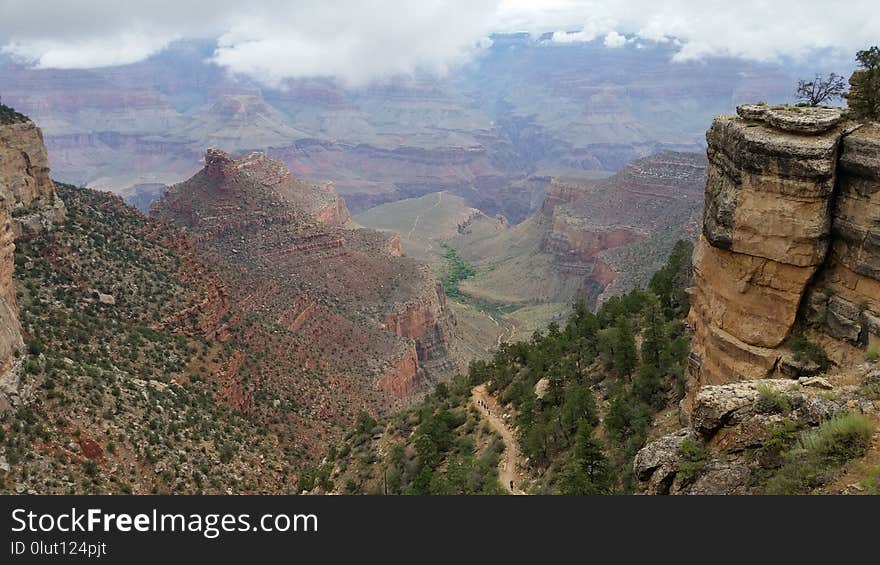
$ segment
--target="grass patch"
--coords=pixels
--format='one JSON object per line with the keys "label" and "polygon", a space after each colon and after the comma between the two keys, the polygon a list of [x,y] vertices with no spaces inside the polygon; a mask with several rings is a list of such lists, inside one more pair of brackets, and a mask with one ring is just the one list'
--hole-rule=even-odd
{"label": "grass patch", "polygon": [[872,423],[862,414],[847,413],[826,421],[816,429],[802,436],[799,442],[786,455],[784,464],[777,474],[768,481],[766,491],[770,494],[803,494],[830,481],[845,463],[864,454],[870,445],[873,429]]}
{"label": "grass patch", "polygon": [[791,402],[786,394],[766,384],[761,383],[757,385],[758,398],[755,401],[755,409],[758,413],[767,414],[786,414],[791,411]]}
{"label": "grass patch", "polygon": [[870,362],[875,362],[880,360],[880,347],[872,346],[867,349],[865,353],[865,359]]}
{"label": "grass patch", "polygon": [[859,390],[859,394],[864,397],[872,401],[876,400],[880,400],[880,383],[869,383],[862,386]]}

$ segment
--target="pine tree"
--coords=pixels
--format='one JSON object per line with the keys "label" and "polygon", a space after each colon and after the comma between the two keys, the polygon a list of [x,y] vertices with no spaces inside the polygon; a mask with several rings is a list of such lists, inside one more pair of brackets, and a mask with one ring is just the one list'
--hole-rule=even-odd
{"label": "pine tree", "polygon": [[670,343],[665,317],[659,300],[655,296],[650,295],[643,313],[643,338],[641,350],[641,357],[642,363],[652,365],[662,371],[665,367]]}
{"label": "pine tree", "polygon": [[592,437],[592,427],[584,419],[579,424],[573,451],[565,465],[560,479],[561,489],[564,494],[585,495],[606,494],[610,492],[612,484],[611,470],[608,460],[604,454],[601,442]]}
{"label": "pine tree", "polygon": [[633,328],[626,316],[620,316],[617,321],[614,338],[613,351],[614,367],[619,377],[630,375],[635,367],[637,360],[637,353]]}

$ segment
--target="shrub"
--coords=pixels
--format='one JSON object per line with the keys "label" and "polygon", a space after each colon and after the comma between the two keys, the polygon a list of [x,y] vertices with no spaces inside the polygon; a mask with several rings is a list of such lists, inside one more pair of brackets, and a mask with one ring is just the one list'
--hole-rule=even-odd
{"label": "shrub", "polygon": [[864,397],[870,400],[880,400],[880,383],[869,383],[859,388],[859,394]]}
{"label": "shrub", "polygon": [[865,355],[865,359],[870,362],[875,362],[880,360],[880,347],[874,346],[873,347],[869,347],[866,351]]}
{"label": "shrub", "polygon": [[863,414],[849,413],[824,422],[819,428],[802,438],[801,445],[806,451],[811,452],[825,459],[838,463],[843,463],[864,453],[870,445],[873,429],[872,423]]}
{"label": "shrub", "polygon": [[784,462],[783,454],[788,450],[796,443],[800,429],[800,424],[797,422],[788,418],[784,418],[781,422],[773,426],[759,453],[759,460],[762,466],[770,468],[779,468]]}
{"label": "shrub", "polygon": [[758,395],[755,404],[755,410],[760,413],[767,414],[787,414],[791,409],[791,402],[786,394],[766,384],[762,383],[757,386]]}
{"label": "shrub", "polygon": [[870,445],[873,432],[873,425],[866,417],[860,414],[847,413],[836,417],[803,436],[796,446],[785,457],[785,463],[776,475],[768,481],[766,491],[771,494],[792,494],[805,493],[831,480],[840,467],[848,461],[864,454]]}
{"label": "shrub", "polygon": [[830,366],[830,361],[825,352],[819,345],[809,340],[804,335],[797,335],[792,338],[790,345],[796,361],[807,362],[812,362],[819,366],[820,369],[824,371]]}
{"label": "shrub", "polygon": [[33,339],[26,342],[27,349],[29,354],[34,355],[38,355],[42,354],[45,350],[45,346],[41,341],[36,339]]}
{"label": "shrub", "polygon": [[87,460],[84,465],[84,470],[87,475],[91,477],[95,477],[98,473],[98,467],[95,462],[91,460]]}
{"label": "shrub", "polygon": [[706,466],[706,457],[707,453],[705,448],[691,438],[686,438],[681,445],[679,451],[682,458],[678,466],[678,475],[686,482],[692,482]]}

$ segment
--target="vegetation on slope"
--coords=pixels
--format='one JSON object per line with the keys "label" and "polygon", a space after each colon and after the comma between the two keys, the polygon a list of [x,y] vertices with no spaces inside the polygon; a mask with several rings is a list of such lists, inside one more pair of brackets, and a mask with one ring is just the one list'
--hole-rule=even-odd
{"label": "vegetation on slope", "polygon": [[442,281],[447,296],[458,299],[463,297],[458,285],[459,282],[475,275],[476,271],[472,265],[461,258],[456,250],[444,241],[441,245],[445,251],[443,256],[447,261],[448,265]]}
{"label": "vegetation on slope", "polygon": [[170,314],[186,309],[198,299],[178,277],[179,256],[159,243],[165,229],[122,204],[118,197],[56,184],[69,212],[66,224],[31,241],[18,241],[15,252],[16,286],[27,347],[24,379],[35,388],[33,402],[0,420],[0,455],[9,465],[9,472],[0,471],[0,492],[71,493],[174,493],[285,492],[287,468],[274,436],[216,400],[213,387],[198,367],[218,365],[227,354],[225,345],[186,333],[154,328]]}
{"label": "vegetation on slope", "polygon": [[818,428],[806,431],[797,436],[790,420],[785,422],[777,428],[775,437],[781,453],[778,458],[782,463],[766,483],[765,489],[768,494],[806,494],[815,488],[830,482],[847,462],[863,455],[869,449],[874,430],[872,422],[862,414],[852,413],[844,413],[822,423]]}
{"label": "vegetation on slope", "polygon": [[[656,411],[678,400],[683,394],[682,378],[688,346],[681,321],[688,307],[684,290],[689,281],[691,243],[679,242],[665,267],[654,276],[647,290],[638,290],[610,300],[594,315],[579,301],[564,327],[552,323],[545,333],[536,332],[529,341],[501,345],[490,361],[473,361],[467,374],[457,376],[449,387],[441,386],[414,409],[365,433],[352,434],[357,448],[349,441],[336,452],[336,466],[351,492],[380,492],[386,471],[394,478],[394,492],[417,494],[495,492],[497,485],[486,479],[492,469],[493,440],[487,440],[476,409],[469,402],[472,387],[482,384],[513,412],[519,446],[529,462],[529,472],[535,479],[529,490],[536,493],[594,494],[632,491],[631,462],[635,451],[644,444],[649,425]],[[462,468],[473,481],[462,483],[457,474]]]}
{"label": "vegetation on slope", "polygon": [[10,124],[28,121],[28,117],[16,111],[12,108],[1,103],[0,104],[0,125]]}

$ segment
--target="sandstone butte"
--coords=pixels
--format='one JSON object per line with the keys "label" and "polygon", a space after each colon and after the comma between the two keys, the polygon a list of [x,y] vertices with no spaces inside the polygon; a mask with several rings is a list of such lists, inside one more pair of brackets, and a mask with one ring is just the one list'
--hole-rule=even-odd
{"label": "sandstone butte", "polygon": [[49,166],[41,130],[23,116],[5,110],[0,115],[0,414],[19,396],[24,346],[18,320],[18,310],[13,282],[14,256],[14,240],[19,237],[31,237],[64,219],[64,204],[55,195],[54,186],[49,176]]}
{"label": "sandstone butte", "polygon": [[737,107],[738,116],[717,116],[707,133],[709,163],[702,234],[694,252],[694,280],[688,324],[693,328],[689,390],[683,407],[688,412],[700,387],[785,375],[798,377],[803,368],[793,358],[786,343],[795,331],[811,330],[829,341],[832,360],[843,363],[843,357],[878,343],[880,330],[880,129],[877,125],[851,122],[843,109],[768,106],[761,104]]}

